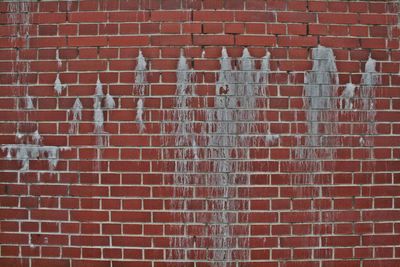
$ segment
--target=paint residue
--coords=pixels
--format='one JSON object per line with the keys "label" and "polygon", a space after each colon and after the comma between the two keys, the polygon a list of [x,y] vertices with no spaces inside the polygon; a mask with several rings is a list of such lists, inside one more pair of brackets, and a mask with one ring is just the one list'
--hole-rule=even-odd
{"label": "paint residue", "polygon": [[70,124],[69,133],[72,134],[77,134],[79,131],[79,121],[82,120],[82,111],[83,107],[81,102],[79,98],[76,98],[76,99],[72,108],[72,121]]}
{"label": "paint residue", "polygon": [[145,130],[145,126],[143,118],[144,108],[144,99],[145,89],[147,85],[147,79],[146,75],[147,69],[147,64],[145,59],[141,51],[140,50],[137,59],[137,64],[135,68],[135,86],[138,96],[139,94],[139,99],[137,100],[136,107],[136,122],[138,123],[139,127],[139,132],[141,133]]}

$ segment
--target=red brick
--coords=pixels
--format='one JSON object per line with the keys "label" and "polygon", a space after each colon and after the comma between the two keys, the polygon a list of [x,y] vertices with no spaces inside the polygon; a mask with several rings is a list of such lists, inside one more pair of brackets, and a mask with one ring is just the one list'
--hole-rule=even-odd
{"label": "red brick", "polygon": [[196,21],[233,21],[234,17],[234,13],[233,12],[225,11],[194,11],[193,14],[193,20]]}
{"label": "red brick", "polygon": [[233,45],[234,43],[234,37],[231,35],[195,35],[193,40],[193,44],[196,45]]}
{"label": "red brick", "polygon": [[[278,45],[280,46],[284,46],[295,47],[293,46],[302,47],[313,47],[317,45],[317,37],[311,36],[304,37],[302,36],[289,36],[291,37],[281,36],[283,37],[278,37]],[[322,36],[321,39],[323,38]]]}
{"label": "red brick", "polygon": [[103,46],[107,45],[107,37],[69,37],[68,40],[68,45],[71,46]]}
{"label": "red brick", "polygon": [[161,46],[170,45],[175,45],[173,46],[180,45],[190,45],[192,42],[192,40],[190,36],[188,35],[182,35],[178,36],[170,35],[172,36],[165,35],[161,35],[163,36],[151,36],[150,43],[153,45],[159,45],[157,46],[163,45]]}
{"label": "red brick", "polygon": [[137,237],[119,236],[113,236],[112,239],[112,244],[113,246],[132,247],[148,247],[151,245],[150,241],[152,241],[148,238],[142,237]]}
{"label": "red brick", "polygon": [[316,15],[312,13],[298,12],[279,12],[277,16],[277,20],[278,22],[289,23],[307,23],[316,22]]}
{"label": "red brick", "polygon": [[240,11],[235,13],[235,20],[239,22],[265,22],[263,23],[269,22],[273,22],[277,19],[275,19],[275,14],[272,12],[260,12],[250,11],[240,12]]}
{"label": "red brick", "polygon": [[109,45],[114,46],[141,46],[148,45],[149,43],[150,38],[147,36],[114,36],[116,37],[109,38],[108,41]]}
{"label": "red brick", "polygon": [[259,36],[253,35],[255,36],[246,35],[242,35],[236,37],[235,41],[237,45],[248,45],[267,46],[274,46],[276,43],[276,37],[272,36]]}
{"label": "red brick", "polygon": [[356,14],[338,13],[322,13],[318,14],[318,23],[335,24],[357,24],[358,22],[358,17]]}
{"label": "red brick", "polygon": [[107,13],[105,12],[74,12],[69,14],[69,22],[73,23],[92,22],[106,22],[107,20]]}
{"label": "red brick", "polygon": [[191,13],[187,11],[153,11],[151,14],[151,21],[158,22],[179,22],[190,21],[191,19]]}
{"label": "red brick", "polygon": [[320,37],[321,45],[323,45],[329,47],[348,48],[352,48],[359,47],[359,39],[357,38],[347,38],[343,37],[339,38],[335,37]]}

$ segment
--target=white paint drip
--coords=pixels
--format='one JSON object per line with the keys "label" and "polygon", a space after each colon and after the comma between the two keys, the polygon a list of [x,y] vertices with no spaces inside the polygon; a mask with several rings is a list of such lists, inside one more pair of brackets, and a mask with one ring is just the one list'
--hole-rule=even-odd
{"label": "white paint drip", "polygon": [[43,146],[36,144],[12,144],[8,145],[4,145],[0,148],[4,151],[7,151],[7,159],[10,160],[14,159],[20,161],[22,165],[20,171],[29,171],[29,164],[31,160],[45,159],[48,161],[49,169],[53,171],[56,167],[59,159],[59,153],[60,149],[62,150],[69,149],[64,147],[48,146]]}
{"label": "white paint drip", "polygon": [[144,113],[143,106],[143,100],[141,97],[137,102],[137,106],[136,121],[138,122],[139,126],[139,132],[141,133],[145,130],[145,126],[143,120],[143,111]]}
{"label": "white paint drip", "polygon": [[107,134],[104,130],[104,116],[102,106],[102,101],[104,97],[103,88],[103,86],[99,78],[98,78],[96,83],[95,94],[93,97],[94,101],[94,106],[93,104],[94,112],[94,133],[96,134],[97,138],[97,144],[98,146],[102,146],[106,145],[108,138]]}
{"label": "white paint drip", "polygon": [[360,96],[361,100],[360,109],[360,121],[368,123],[368,125],[365,134],[365,144],[370,147],[372,147],[374,142],[373,137],[377,132],[376,129],[375,117],[376,115],[375,102],[375,88],[381,81],[381,75],[377,73],[376,68],[376,61],[370,57],[366,63],[365,67],[365,71],[362,76],[361,80],[360,89]]}
{"label": "white paint drip", "polygon": [[135,68],[135,87],[140,98],[138,99],[136,107],[136,121],[139,125],[139,132],[141,133],[145,130],[145,126],[143,118],[144,108],[144,100],[145,88],[147,84],[147,80],[146,75],[147,70],[146,68],[147,64],[143,55],[141,51],[139,51],[139,54],[137,58],[137,64]]}
{"label": "white paint drip", "polygon": [[32,137],[32,141],[33,139],[34,144],[39,145],[41,143],[42,139],[41,135],[40,135],[38,130],[37,130],[33,133]]}
{"label": "white paint drip", "polygon": [[101,104],[101,100],[104,95],[103,90],[103,86],[99,78],[98,78],[96,82],[95,95],[96,98],[99,99],[99,107]]}
{"label": "white paint drip", "polygon": [[298,144],[295,152],[295,156],[299,161],[299,167],[304,174],[296,176],[295,183],[306,184],[314,184],[315,175],[322,170],[322,164],[324,159],[334,159],[336,154],[334,147],[338,142],[338,130],[337,123],[338,119],[337,100],[337,92],[339,80],[334,55],[332,49],[321,46],[312,49],[313,69],[305,75],[304,99],[304,106],[306,110],[307,132],[304,138],[304,143],[302,143],[301,138],[297,138]]}
{"label": "white paint drip", "polygon": [[365,139],[362,137],[360,137],[359,140],[359,144],[362,148],[365,144]]}
{"label": "white paint drip", "polygon": [[83,107],[81,102],[79,98],[76,98],[76,99],[72,108],[73,116],[72,121],[70,124],[69,133],[72,134],[77,134],[79,131],[79,121],[82,120],[82,111]]}
{"label": "white paint drip", "polygon": [[115,102],[112,96],[108,93],[107,92],[105,99],[105,108],[110,109],[116,108],[115,107]]}
{"label": "white paint drip", "polygon": [[[218,80],[216,84],[216,93],[217,97],[220,93],[227,94],[229,90],[229,86],[234,86],[235,84],[233,75],[232,71],[232,67],[231,60],[228,55],[225,47],[223,47],[222,50],[222,55],[220,59],[220,66],[221,66],[220,70],[218,74]],[[217,101],[222,101],[222,99],[217,99]],[[219,103],[220,105],[223,103]]]}
{"label": "white paint drip", "polygon": [[[190,223],[191,213],[188,209],[189,196],[193,188],[204,187],[208,199],[204,214],[199,217],[197,223],[204,223],[204,234],[211,243],[206,244],[203,238],[193,243],[192,239],[180,236],[171,239],[170,245],[174,250],[174,258],[186,259],[186,251],[195,246],[201,248],[207,247],[207,259],[215,266],[222,267],[237,259],[248,259],[249,255],[246,245],[245,237],[240,237],[241,241],[238,245],[238,238],[232,231],[232,225],[238,222],[233,219],[232,214],[241,207],[249,207],[249,200],[244,196],[238,197],[233,189],[239,186],[248,186],[252,165],[250,161],[250,148],[266,145],[277,140],[279,135],[270,133],[269,124],[265,119],[263,111],[266,107],[266,90],[268,79],[270,53],[263,57],[260,70],[255,70],[255,60],[250,54],[248,50],[244,49],[242,57],[238,60],[238,70],[232,68],[231,60],[224,47],[220,61],[221,66],[217,79],[214,106],[209,108],[207,100],[199,107],[206,107],[204,114],[204,120],[197,120],[196,116],[201,114],[201,110],[197,109],[193,100],[197,99],[194,91],[192,75],[185,58],[181,56],[178,63],[177,78],[177,93],[176,109],[171,117],[170,112],[166,113],[167,123],[171,121],[173,131],[166,133],[166,127],[162,127],[167,147],[169,143],[169,136],[173,137],[175,167],[174,180],[174,194],[176,201],[174,209],[184,213],[180,218],[184,235],[186,231],[186,224]],[[208,173],[200,172],[202,164],[207,164]],[[240,254],[233,254],[236,249],[240,249]],[[171,157],[166,153],[167,158]]]}
{"label": "white paint drip", "polygon": [[24,136],[25,135],[19,132],[17,132],[16,136],[18,140],[22,139]]}
{"label": "white paint drip", "polygon": [[[333,161],[336,157],[336,146],[340,146],[338,131],[339,111],[337,107],[337,103],[338,99],[337,95],[339,80],[333,50],[322,46],[312,49],[313,69],[305,74],[304,98],[304,108],[306,109],[307,131],[303,137],[299,136],[295,139],[298,141],[295,151],[295,157],[298,161],[297,165],[299,173],[294,173],[292,182],[293,186],[300,185],[309,185],[318,189],[318,193],[321,195],[322,190],[320,185],[316,184],[315,176],[322,172],[329,171],[324,169],[324,163],[327,161]],[[353,97],[355,87],[349,84],[340,98],[340,106],[342,105],[343,97],[349,109]],[[321,212],[313,205],[311,210],[313,218],[312,220],[323,226],[322,222],[325,220],[332,221],[329,214],[321,218]],[[327,251],[323,257],[328,258],[332,257],[331,252]],[[301,193],[304,187],[300,186],[297,190]],[[305,246],[309,247],[308,241],[304,241]],[[324,247],[321,243],[320,248]]]}
{"label": "white paint drip", "polygon": [[54,89],[57,94],[57,95],[61,95],[62,91],[62,90],[66,88],[66,85],[62,84],[59,77],[59,73],[57,73],[56,79],[54,83]]}
{"label": "white paint drip", "polygon": [[267,131],[266,139],[267,143],[273,143],[277,141],[278,140],[280,136],[277,134],[271,134],[270,130]]}
{"label": "white paint drip", "polygon": [[266,88],[266,84],[268,83],[268,76],[270,72],[270,59],[271,55],[269,51],[267,50],[266,49],[266,54],[262,59],[261,63],[261,67],[259,71],[257,72],[256,81],[259,84],[260,88],[260,89],[265,88]]}
{"label": "white paint drip", "polygon": [[25,99],[25,109],[30,110],[34,109],[33,100],[32,102],[32,97],[28,94],[26,94]]}
{"label": "white paint drip", "polygon": [[57,49],[56,52],[56,58],[58,70],[60,70],[62,67],[62,62],[59,56],[59,49]]}
{"label": "white paint drip", "polygon": [[[349,110],[353,109],[353,101],[355,94],[356,87],[355,85],[351,83],[347,83],[341,95],[339,100],[340,102],[340,109],[344,109]],[[344,101],[344,105],[343,107],[343,103]]]}
{"label": "white paint drip", "polygon": [[139,91],[139,95],[144,95],[144,92],[145,86],[147,83],[146,73],[147,69],[146,68],[147,64],[143,55],[141,51],[139,51],[139,54],[137,58],[137,64],[135,68],[135,86],[138,90]]}
{"label": "white paint drip", "polygon": [[[42,138],[37,129],[32,133],[24,133],[20,132],[20,121],[17,125],[16,141],[21,143],[19,144],[9,144],[1,146],[2,151],[7,151],[6,159],[10,160],[14,159],[20,161],[22,166],[20,171],[29,171],[29,164],[31,160],[47,159],[50,170],[53,170],[56,166],[59,159],[59,150],[66,149],[53,146],[41,146]],[[24,48],[28,49],[30,36],[29,34],[31,13],[31,3],[28,1],[11,1],[7,3],[8,7],[9,15],[7,19],[8,24],[12,25],[16,25],[17,29],[16,34],[11,37],[11,42],[14,43],[19,39],[23,39],[24,43]],[[20,50],[16,48],[16,58],[12,68],[16,73],[16,85],[19,86],[25,83],[25,109],[30,110],[34,109],[32,97],[28,93],[28,82],[27,75],[30,71],[30,61],[20,62]],[[54,87],[57,93],[61,93],[63,86],[57,74],[57,76]],[[30,136],[33,144],[30,144],[30,139],[24,137]],[[31,123],[26,120],[21,123]],[[15,105],[18,111],[19,105]]]}

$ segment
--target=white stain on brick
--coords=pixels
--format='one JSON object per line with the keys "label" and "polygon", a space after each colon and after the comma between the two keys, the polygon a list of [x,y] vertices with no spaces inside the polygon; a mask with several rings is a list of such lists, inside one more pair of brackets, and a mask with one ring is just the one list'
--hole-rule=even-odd
{"label": "white stain on brick", "polygon": [[66,85],[62,84],[59,76],[59,74],[58,72],[54,83],[54,89],[57,95],[61,95],[62,91],[66,88]]}
{"label": "white stain on brick", "polygon": [[[266,94],[268,80],[270,53],[266,53],[262,60],[260,69],[255,68],[256,59],[251,56],[248,50],[244,48],[242,57],[237,60],[238,64],[236,68],[232,68],[232,60],[228,55],[227,50],[223,47],[220,62],[220,68],[217,79],[213,106],[209,107],[207,101],[199,105],[205,110],[198,109],[197,99],[194,90],[192,74],[185,58],[181,56],[178,63],[176,108],[172,116],[167,116],[167,123],[174,125],[172,132],[165,132],[167,127],[163,128],[163,134],[174,138],[175,153],[172,157],[175,161],[174,186],[174,196],[178,196],[173,208],[184,213],[179,219],[184,227],[178,230],[186,232],[186,225],[191,223],[193,218],[188,207],[192,190],[197,187],[203,188],[207,191],[208,201],[204,212],[197,217],[197,223],[204,224],[204,234],[211,243],[205,243],[205,239],[193,240],[188,235],[184,238],[180,236],[171,239],[171,246],[174,250],[174,258],[186,259],[186,252],[194,246],[201,248],[207,247],[207,259],[215,266],[227,266],[228,262],[234,261],[234,257],[244,260],[248,259],[249,255],[247,247],[248,241],[245,236],[238,238],[233,232],[232,224],[239,223],[233,214],[241,207],[249,207],[248,199],[243,196],[239,199],[234,188],[241,187],[247,188],[249,181],[249,175],[252,171],[252,165],[250,161],[250,148],[265,146],[277,140],[279,135],[270,133],[268,121],[265,122]],[[206,173],[201,172],[202,165],[207,167],[210,171]],[[165,145],[169,145],[170,138],[166,137]],[[246,221],[247,215],[243,215],[240,219]],[[197,114],[204,119],[196,119]],[[166,156],[171,159],[171,154]]]}
{"label": "white stain on brick", "polygon": [[365,138],[364,136],[366,146],[372,147],[374,143],[373,136],[377,133],[375,120],[376,114],[376,95],[375,97],[376,86],[381,83],[381,76],[376,69],[377,61],[369,57],[366,63],[364,72],[362,75],[360,87],[360,96],[361,100],[360,109],[361,116],[360,121],[364,122],[368,124],[367,128],[365,132]]}
{"label": "white stain on brick", "polygon": [[77,134],[79,131],[79,121],[83,120],[82,119],[82,111],[83,107],[81,102],[79,98],[76,98],[76,99],[72,108],[72,121],[70,124],[69,133],[72,134]]}
{"label": "white stain on brick", "polygon": [[99,78],[96,83],[95,94],[93,97],[94,101],[94,106],[93,104],[94,112],[94,122],[95,126],[94,131],[96,133],[101,134],[104,132],[103,128],[104,122],[104,118],[103,111],[101,106],[103,97],[104,95],[102,87],[104,87],[103,86]]}
{"label": "white stain on brick", "polygon": [[146,75],[147,71],[147,64],[145,59],[141,51],[139,51],[139,54],[137,58],[137,64],[135,68],[135,87],[139,97],[136,104],[136,120],[139,125],[139,132],[141,133],[145,130],[145,126],[143,118],[144,108],[144,99],[145,89],[147,85],[147,79]]}
{"label": "white stain on brick", "polygon": [[30,110],[34,109],[34,106],[32,98],[29,94],[26,94],[25,99],[25,109]]}
{"label": "white stain on brick", "polygon": [[107,93],[105,97],[105,108],[110,109],[116,108],[115,107],[115,102],[112,96],[108,93]]}
{"label": "white stain on brick", "polygon": [[[353,109],[353,102],[355,94],[356,88],[356,86],[355,85],[351,83],[347,83],[344,90],[342,92],[339,99],[340,105],[340,109],[344,109],[349,110]],[[344,106],[343,104],[344,102]]]}

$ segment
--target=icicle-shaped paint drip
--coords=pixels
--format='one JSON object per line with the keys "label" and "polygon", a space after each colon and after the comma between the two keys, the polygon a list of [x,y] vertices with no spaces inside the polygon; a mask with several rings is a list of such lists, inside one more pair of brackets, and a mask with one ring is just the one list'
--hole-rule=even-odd
{"label": "icicle-shaped paint drip", "polygon": [[70,124],[69,133],[73,134],[77,134],[79,130],[79,122],[82,118],[82,111],[83,107],[81,102],[79,98],[77,98],[74,103],[73,107],[72,108],[72,112],[73,116],[72,121]]}
{"label": "icicle-shaped paint drip", "polygon": [[56,79],[54,83],[54,90],[56,91],[57,95],[61,95],[63,88],[64,90],[66,86],[65,85],[61,83],[58,72],[56,78]]}
{"label": "icicle-shaped paint drip", "polygon": [[[194,125],[194,116],[195,110],[190,106],[194,95],[193,86],[193,71],[189,67],[186,59],[182,53],[179,59],[176,73],[177,77],[176,100],[176,109],[173,114],[173,133],[172,137],[177,148],[174,154],[176,161],[176,172],[174,176],[174,196],[179,197],[181,195],[187,196],[190,192],[190,180],[194,178],[197,163],[195,161],[198,156],[196,141],[196,135]],[[175,252],[179,258],[187,258],[185,248],[189,247],[188,239],[178,237],[171,239],[171,247],[180,248],[179,252]],[[187,210],[187,199],[182,199],[181,201],[174,203],[174,209],[185,211],[180,218],[184,228],[188,227],[186,225],[190,219],[191,215]]]}
{"label": "icicle-shaped paint drip", "polygon": [[185,95],[187,94],[186,90],[190,90],[191,95],[192,94],[194,93],[192,89],[193,70],[190,70],[185,57],[182,54],[179,59],[178,63],[177,72],[177,77],[178,95]]}
{"label": "icicle-shaped paint drip", "polygon": [[[298,190],[298,194],[303,195],[303,186],[298,185],[306,185],[311,187],[317,192],[321,195],[323,191],[320,184],[317,179],[321,175],[326,175],[326,173],[332,171],[331,163],[335,162],[336,154],[336,147],[341,145],[340,139],[338,134],[339,129],[338,88],[339,78],[336,66],[333,50],[322,46],[312,49],[312,55],[313,65],[312,70],[305,74],[305,83],[303,95],[306,118],[307,132],[302,136],[296,136],[297,144],[295,151],[295,157],[297,162],[291,163],[296,170],[292,175],[291,180],[294,189]],[[332,221],[329,213],[324,214],[316,207],[313,206],[310,212],[311,220],[316,222],[317,226],[327,226],[326,221]],[[342,96],[350,102],[346,102],[348,108],[350,108],[352,91],[355,87],[349,85],[346,92]],[[331,252],[321,245],[322,250],[327,251],[322,257],[327,258],[332,257]],[[305,241],[304,245],[308,247],[313,245]],[[339,98],[341,103],[344,99]]]}
{"label": "icicle-shaped paint drip", "polygon": [[59,49],[57,49],[56,52],[56,58],[58,70],[60,70],[62,67],[62,62],[59,56]]}
{"label": "icicle-shaped paint drip", "polygon": [[[344,109],[349,110],[353,108],[353,99],[355,95],[356,86],[355,85],[351,83],[347,83],[341,95],[339,100],[340,102],[340,109]],[[345,103],[343,107],[343,102]]]}
{"label": "icicle-shaped paint drip", "polygon": [[108,93],[107,92],[105,99],[105,108],[110,109],[114,108],[115,106],[115,102],[112,96]]}
{"label": "icicle-shaped paint drip", "polygon": [[41,135],[40,135],[38,130],[36,130],[32,136],[32,141],[33,139],[34,144],[38,145],[40,144],[42,139]]}
{"label": "icicle-shaped paint drip", "polygon": [[139,124],[139,132],[142,133],[144,131],[145,127],[143,120],[143,99],[140,98],[137,102],[137,106],[136,110],[137,110],[136,116],[136,120]]}
{"label": "icicle-shaped paint drip", "polygon": [[370,57],[366,63],[365,67],[365,71],[362,76],[361,80],[360,89],[360,96],[361,100],[360,109],[360,120],[368,124],[365,134],[369,135],[365,137],[365,146],[373,146],[373,135],[376,134],[376,129],[375,118],[376,114],[375,105],[375,88],[381,81],[381,76],[377,73],[376,68],[376,61]]}
{"label": "icicle-shaped paint drip", "polygon": [[334,134],[336,127],[329,122],[337,122],[337,113],[331,111],[336,109],[336,94],[339,81],[335,62],[335,58],[332,49],[321,46],[312,50],[313,62],[313,70],[307,74],[307,83],[304,91],[306,99],[305,106],[308,109],[306,114],[309,128],[308,131],[310,135],[309,144],[311,146],[317,146],[321,145],[319,135],[326,133],[327,134]]}
{"label": "icicle-shaped paint drip", "polygon": [[100,103],[99,105],[101,105],[101,100],[104,95],[103,90],[103,86],[99,78],[98,78],[96,82],[95,95],[96,98],[99,99]]}
{"label": "icicle-shaped paint drip", "polygon": [[141,51],[139,51],[139,54],[137,58],[137,64],[135,70],[135,85],[137,92],[140,97],[137,102],[136,115],[136,120],[139,125],[139,132],[142,133],[145,129],[144,120],[143,122],[144,104],[144,100],[145,88],[147,84],[146,72],[147,70],[146,68],[147,64],[143,55]]}
{"label": "icicle-shaped paint drip", "polygon": [[222,55],[220,59],[220,66],[221,66],[220,70],[218,74],[218,79],[216,85],[216,95],[227,94],[229,90],[234,88],[228,88],[230,87],[234,87],[235,84],[232,69],[231,60],[227,53],[226,47],[222,47]]}
{"label": "icicle-shaped paint drip", "polygon": [[[360,95],[362,102],[362,110],[369,110],[373,111],[375,107],[374,108],[375,100],[375,86],[380,83],[380,76],[376,70],[376,61],[370,57],[367,62],[365,67],[365,71],[362,76],[361,83],[360,91]],[[374,112],[371,112],[368,119],[373,120],[375,115]]]}
{"label": "icicle-shaped paint drip", "polygon": [[[191,74],[185,58],[182,54],[178,61],[177,76],[176,107],[174,113],[166,112],[168,127],[162,127],[166,150],[165,159],[174,159],[175,169],[173,178],[175,195],[171,209],[177,211],[179,223],[177,227],[179,235],[171,238],[170,244],[174,259],[189,261],[187,254],[192,249],[207,248],[205,257],[216,267],[229,266],[238,259],[249,260],[247,230],[244,235],[237,236],[234,231],[234,225],[248,221],[248,215],[245,211],[238,220],[235,211],[250,206],[248,198],[250,179],[250,175],[257,167],[251,159],[252,148],[257,148],[277,140],[279,136],[271,133],[264,111],[266,107],[266,86],[268,79],[270,54],[265,55],[259,71],[255,67],[255,60],[245,48],[242,56],[238,61],[237,69],[232,69],[231,60],[224,47],[220,60],[220,69],[217,75],[215,98],[212,107],[205,98],[204,103],[199,103],[193,89]],[[194,220],[190,206],[191,197],[198,189],[208,198],[203,208],[205,212],[197,215]],[[195,221],[202,233],[197,242],[187,235],[187,225]],[[202,165],[207,169],[206,173],[202,171]],[[241,188],[240,195],[236,189]],[[168,149],[174,152],[172,156]]]}
{"label": "icicle-shaped paint drip", "polygon": [[104,95],[101,82],[99,78],[96,83],[95,93],[94,98],[94,119],[95,129],[95,133],[103,133],[104,116],[103,113],[101,106],[102,99]]}
{"label": "icicle-shaped paint drip", "polygon": [[270,59],[271,55],[269,51],[267,49],[266,51],[266,55],[262,58],[260,70],[257,72],[256,79],[257,84],[258,82],[260,93],[260,95],[266,95],[266,90],[268,82],[268,76],[270,72]]}
{"label": "icicle-shaped paint drip", "polygon": [[144,90],[147,83],[146,73],[147,69],[146,68],[147,64],[143,55],[141,51],[139,51],[139,54],[137,58],[137,64],[135,68],[135,86],[138,91],[139,95],[144,95]]}
{"label": "icicle-shaped paint drip", "polygon": [[26,94],[25,99],[25,109],[31,110],[34,109],[33,100],[32,102],[32,97],[28,94]]}
{"label": "icicle-shaped paint drip", "polygon": [[[333,147],[337,145],[338,141],[338,129],[337,124],[338,120],[337,101],[337,93],[339,80],[334,55],[332,49],[321,46],[312,49],[313,69],[305,75],[306,82],[304,89],[304,107],[306,108],[307,132],[304,138],[304,143],[298,143],[295,155],[299,162],[299,166],[302,172],[307,173],[296,178],[296,183],[309,184],[314,184],[314,180],[315,174],[321,171],[323,167],[323,161],[320,159],[334,159],[335,155],[335,150]],[[301,137],[297,140],[301,142]]]}

